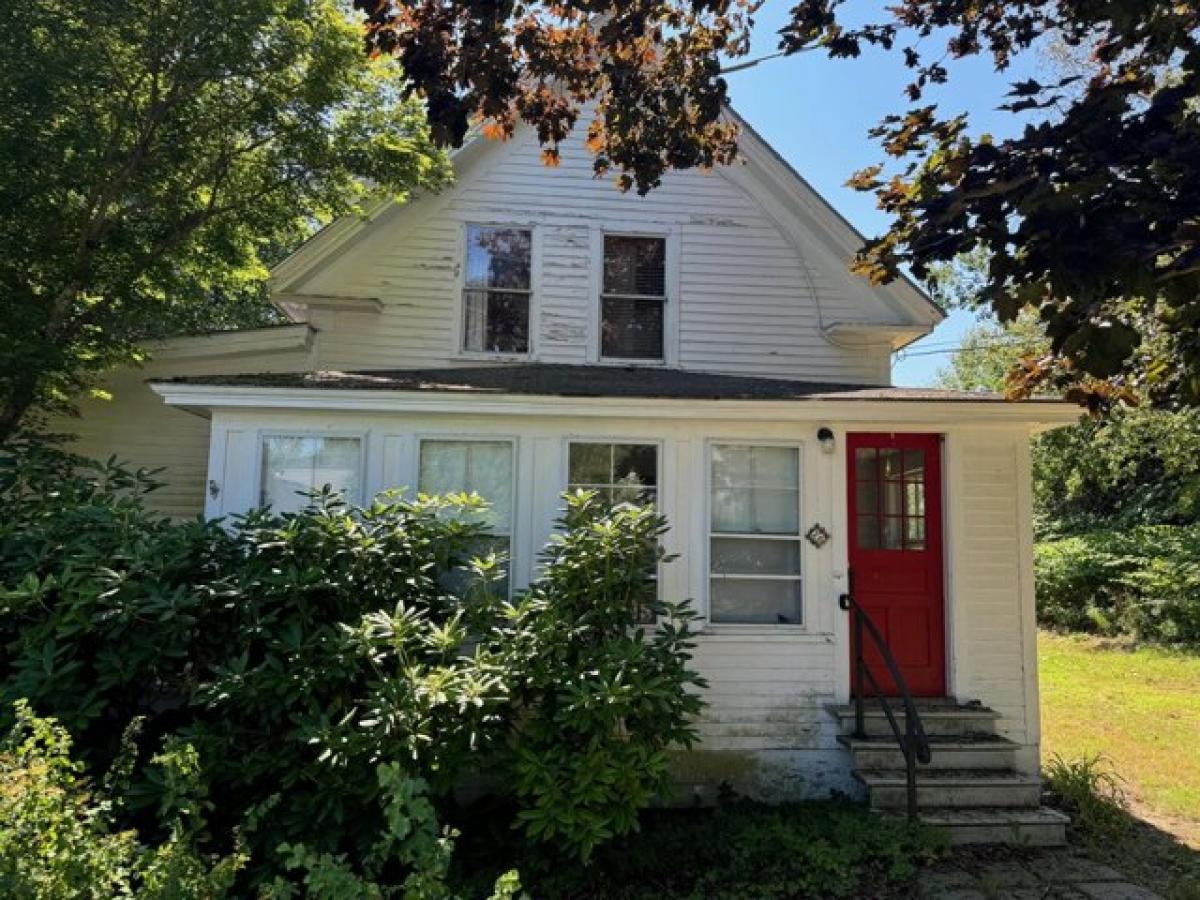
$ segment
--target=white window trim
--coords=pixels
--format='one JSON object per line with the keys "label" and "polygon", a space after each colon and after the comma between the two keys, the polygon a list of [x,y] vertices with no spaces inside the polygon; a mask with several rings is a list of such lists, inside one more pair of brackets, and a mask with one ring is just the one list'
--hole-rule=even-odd
{"label": "white window trim", "polygon": [[[538,350],[540,333],[540,299],[542,292],[542,229],[538,224],[528,221],[473,218],[459,223],[456,241],[454,275],[454,318],[450,355],[455,358],[504,362],[525,362],[535,359]],[[470,226],[485,228],[510,228],[530,231],[529,346],[525,353],[494,352],[465,349],[465,300],[467,233]]]}
{"label": "white window trim", "polygon": [[[701,548],[703,582],[701,592],[703,597],[704,619],[703,631],[708,633],[765,634],[798,634],[811,632],[812,611],[810,605],[810,574],[812,563],[808,553],[808,546],[803,534],[806,466],[804,442],[746,437],[707,438],[704,443],[704,457]],[[745,580],[785,580],[799,582],[801,592],[801,623],[750,623],[716,622],[712,620],[711,591],[712,571],[711,567],[712,515],[712,452],[714,446],[730,446],[783,447],[796,450],[798,454],[798,489],[797,493],[798,513],[798,535],[752,535],[757,539],[789,540],[797,542],[800,548],[800,576],[737,576]]]}
{"label": "white window trim", "polygon": [[515,435],[466,434],[429,432],[415,435],[415,451],[412,462],[412,476],[410,480],[416,494],[423,493],[420,483],[421,453],[423,445],[428,442],[455,443],[507,443],[510,448],[511,475],[510,486],[510,504],[511,518],[508,537],[509,541],[507,570],[508,594],[510,599],[515,591],[518,535],[520,527],[520,495],[518,489],[519,471],[519,440]]}
{"label": "white window trim", "polygon": [[[587,359],[592,364],[626,367],[635,366],[658,368],[677,366],[679,359],[680,268],[681,230],[679,224],[648,225],[644,223],[607,222],[604,227],[593,227],[590,232],[590,279],[589,292],[591,311],[589,318]],[[649,359],[604,357],[601,352],[604,240],[605,236],[660,238],[665,240],[665,287],[663,333],[663,359]]]}
{"label": "white window trim", "polygon": [[274,428],[257,430],[255,442],[256,446],[254,508],[262,508],[264,497],[264,458],[266,441],[271,438],[335,438],[350,438],[359,440],[359,486],[358,497],[345,496],[345,501],[355,505],[365,505],[367,496],[368,458],[369,430],[327,430]]}

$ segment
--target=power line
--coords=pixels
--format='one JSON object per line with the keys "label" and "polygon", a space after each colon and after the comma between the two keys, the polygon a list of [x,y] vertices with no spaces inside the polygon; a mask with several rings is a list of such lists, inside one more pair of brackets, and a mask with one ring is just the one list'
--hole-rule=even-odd
{"label": "power line", "polygon": [[1011,342],[1000,342],[936,350],[932,349],[925,349],[918,351],[900,351],[899,356],[903,358],[938,355],[951,355],[959,353],[980,352],[992,349],[1011,347],[1021,347],[1026,345],[1022,342],[1015,341]]}

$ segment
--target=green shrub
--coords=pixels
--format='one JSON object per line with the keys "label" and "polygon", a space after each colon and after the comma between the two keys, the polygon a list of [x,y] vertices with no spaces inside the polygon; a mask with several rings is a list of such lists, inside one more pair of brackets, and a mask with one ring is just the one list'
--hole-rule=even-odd
{"label": "green shrub", "polygon": [[1123,531],[1098,531],[1038,544],[1034,550],[1039,620],[1047,626],[1108,635],[1125,635],[1145,640],[1200,644],[1200,526],[1144,526]]}
{"label": "green shrub", "polygon": [[[445,866],[395,832],[398,791],[420,790],[406,802],[434,810],[419,833],[426,848],[443,847],[447,836],[436,828],[457,784],[469,773],[488,768],[502,772],[501,789],[513,790],[526,833],[584,858],[600,841],[635,827],[637,812],[665,785],[667,747],[693,739],[689,719],[699,708],[688,660],[687,612],[657,599],[652,578],[664,521],[647,509],[606,509],[588,495],[571,499],[563,534],[548,551],[544,578],[509,604],[491,588],[505,578],[502,559],[472,557],[484,540],[478,498],[388,497],[354,510],[330,494],[316,494],[307,510],[280,516],[261,511],[223,523],[173,523],[145,511],[141,497],[154,486],[150,475],[82,461],[34,443],[0,462],[0,501],[10,513],[0,524],[0,716],[19,697],[70,727],[86,762],[97,772],[117,758],[126,722],[143,719],[142,750],[180,739],[192,748],[206,785],[211,849],[230,851],[236,833],[249,854],[249,882],[258,885],[334,884],[401,885],[415,877],[437,882]],[[158,767],[137,767],[125,791],[127,820],[151,835],[173,786]],[[638,627],[646,611],[668,617],[658,629]]]}
{"label": "green shrub", "polygon": [[[636,828],[638,811],[668,788],[668,747],[692,744],[698,736],[692,723],[702,704],[693,689],[705,684],[687,665],[692,647],[687,626],[694,614],[682,605],[660,600],[657,581],[649,577],[661,560],[659,538],[666,529],[666,520],[648,507],[619,506],[606,515],[596,494],[581,492],[568,498],[560,535],[547,548],[542,578],[513,605],[496,647],[512,677],[515,715],[512,751],[508,761],[514,788],[523,808],[517,818],[531,839],[556,841],[586,860],[598,844]],[[637,622],[661,618],[658,628],[637,627]]]}
{"label": "green shrub", "polygon": [[1100,753],[1068,761],[1058,754],[1054,754],[1044,769],[1046,785],[1058,802],[1072,817],[1072,826],[1081,831],[1089,841],[1103,842],[1116,837],[1128,827],[1127,802],[1124,790],[1124,780],[1112,770],[1111,762]]}
{"label": "green shrub", "polygon": [[[35,717],[24,702],[15,706],[15,724],[0,747],[0,896],[16,900],[119,897],[135,895],[146,900],[203,900],[227,896],[242,860],[237,854],[221,859],[204,857],[194,850],[194,837],[204,824],[197,805],[202,792],[190,747],[176,745],[154,758],[154,764],[174,788],[163,812],[170,824],[169,836],[155,847],[140,843],[136,832],[118,830],[115,815],[120,799],[93,791],[79,763],[70,759],[71,741],[65,729],[51,721]],[[121,758],[108,787],[133,765],[131,757]]]}

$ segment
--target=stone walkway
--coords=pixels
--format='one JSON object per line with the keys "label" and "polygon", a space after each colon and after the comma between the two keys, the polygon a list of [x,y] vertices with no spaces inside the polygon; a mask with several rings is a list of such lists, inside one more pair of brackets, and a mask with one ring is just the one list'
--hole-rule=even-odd
{"label": "stone walkway", "polygon": [[1092,861],[1069,850],[1030,851],[1022,852],[1019,857],[990,859],[957,854],[923,872],[919,879],[919,897],[941,900],[1051,900],[1161,900],[1160,895],[1126,880],[1121,873],[1107,866]]}

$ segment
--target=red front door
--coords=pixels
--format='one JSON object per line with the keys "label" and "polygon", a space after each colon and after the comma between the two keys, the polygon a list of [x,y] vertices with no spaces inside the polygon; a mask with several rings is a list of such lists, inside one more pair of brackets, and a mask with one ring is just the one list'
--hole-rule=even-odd
{"label": "red front door", "polygon": [[[940,436],[922,434],[861,433],[848,435],[849,559],[854,597],[881,631],[913,696],[943,696],[946,690],[944,622]],[[885,691],[897,692],[880,655],[868,640],[865,656],[872,674]]]}

